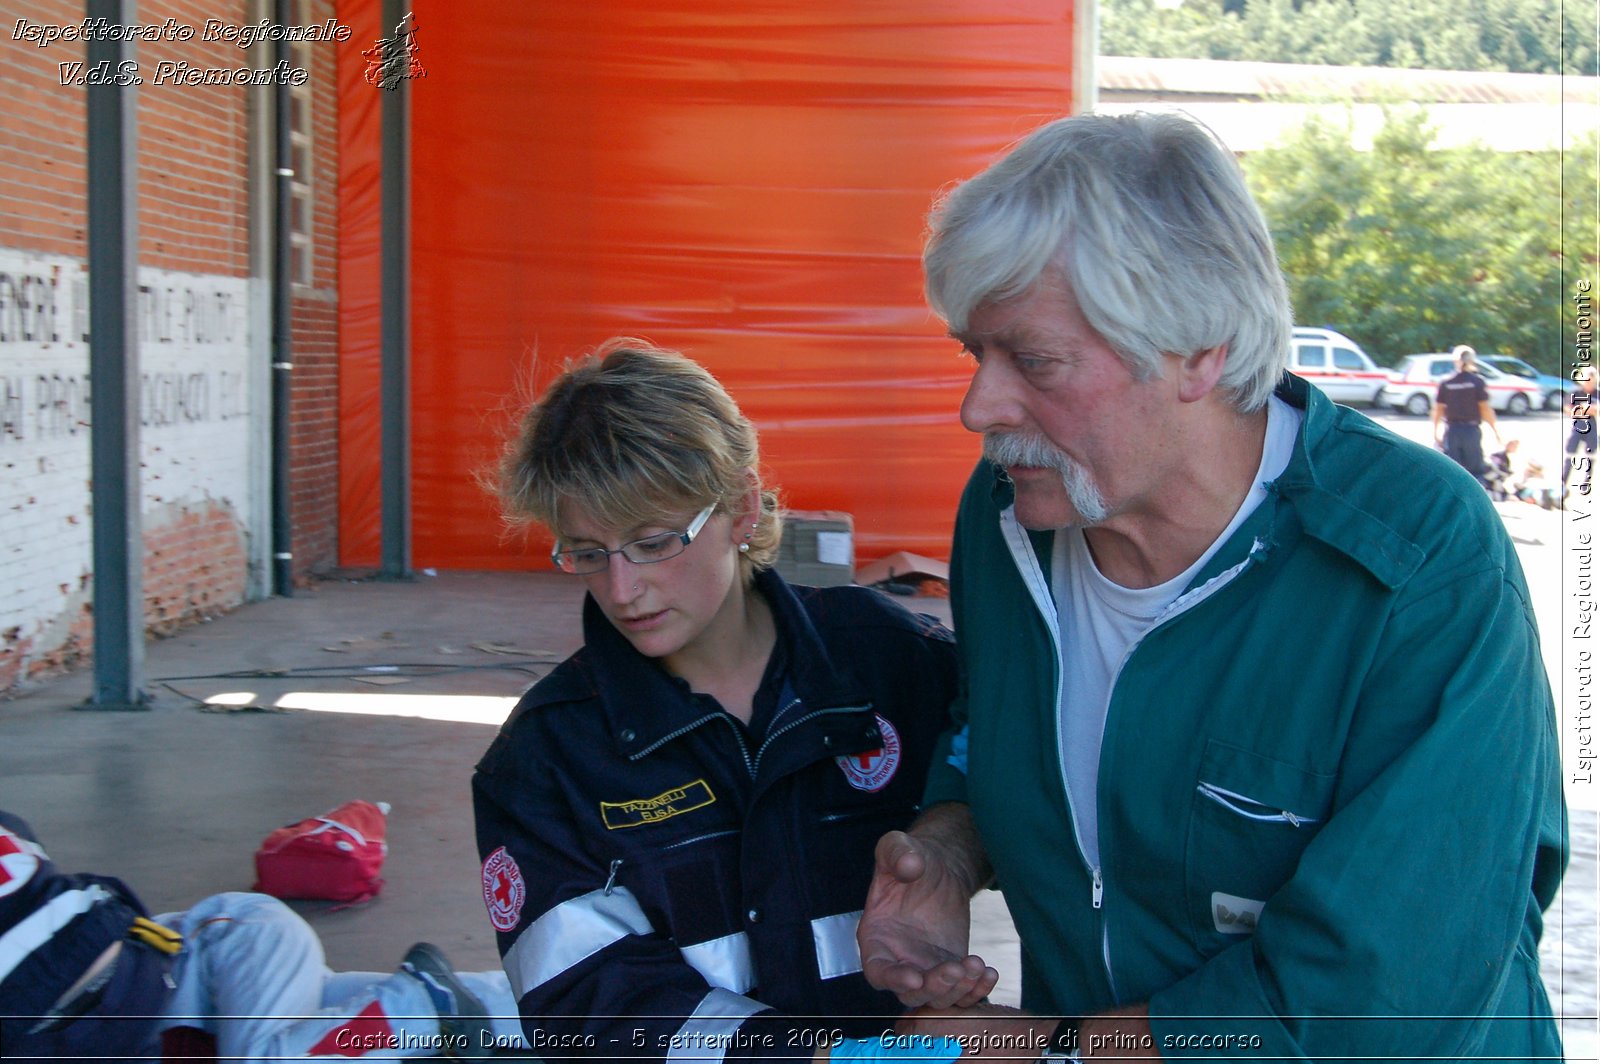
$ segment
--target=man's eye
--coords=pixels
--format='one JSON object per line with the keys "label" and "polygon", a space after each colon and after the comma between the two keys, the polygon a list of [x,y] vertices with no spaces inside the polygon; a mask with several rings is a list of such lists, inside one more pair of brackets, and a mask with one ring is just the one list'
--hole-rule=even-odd
{"label": "man's eye", "polygon": [[1041,370],[1049,366],[1054,360],[1049,358],[1020,353],[1014,353],[1013,360],[1018,368],[1025,371],[1034,371]]}

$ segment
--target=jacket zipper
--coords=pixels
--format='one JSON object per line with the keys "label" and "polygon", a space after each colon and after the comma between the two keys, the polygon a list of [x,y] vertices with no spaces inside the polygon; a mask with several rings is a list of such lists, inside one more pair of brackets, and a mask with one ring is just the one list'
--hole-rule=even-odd
{"label": "jacket zipper", "polygon": [[[838,707],[817,710],[798,717],[779,728],[769,732],[756,753],[755,766],[751,769],[753,778],[762,756],[773,741],[781,735],[809,721],[821,716],[845,713],[857,713],[871,709],[869,704],[860,706]],[[800,698],[795,698],[774,717],[780,716],[801,702]]]}
{"label": "jacket zipper", "polygon": [[1297,828],[1304,824],[1316,823],[1318,818],[1298,815],[1286,809],[1278,810],[1267,804],[1207,782],[1201,781],[1197,788],[1198,792],[1236,814],[1255,821],[1285,823]]}
{"label": "jacket zipper", "polygon": [[725,713],[713,713],[701,717],[671,732],[642,749],[628,756],[629,761],[636,761],[651,753],[662,746],[719,717],[726,717]]}
{"label": "jacket zipper", "polygon": [[713,720],[722,719],[732,728],[733,734],[748,772],[754,778],[755,768],[745,739],[735,720],[725,712],[708,714],[669,733],[648,746],[628,756],[629,761],[637,761],[668,743]]}
{"label": "jacket zipper", "polygon": [[675,842],[662,847],[663,851],[673,850],[713,839],[740,834],[740,829],[728,829],[719,831],[705,833]]}
{"label": "jacket zipper", "polygon": [[[1112,677],[1111,690],[1113,697],[1122,672],[1135,651],[1147,637],[1174,619],[1199,605],[1245,572],[1255,561],[1267,544],[1257,537],[1245,559],[1214,577],[1199,587],[1180,594],[1128,648]],[[1115,1001],[1119,1001],[1112,972],[1109,937],[1109,922],[1102,917],[1102,957]],[[1103,888],[1100,870],[1095,869],[1097,909]],[[1110,707],[1108,702],[1108,721]]]}
{"label": "jacket zipper", "polygon": [[[1025,532],[1015,520],[1013,509],[1002,514],[1002,532],[1032,599],[1051,636],[1055,678],[1054,712],[1058,761],[1074,842],[1081,860],[1092,872],[1091,907],[1100,913],[1102,962],[1113,1001],[1120,1001],[1112,965],[1109,937],[1109,923],[1104,912],[1104,893],[1103,862],[1091,866],[1079,835],[1071,788],[1066,778],[1065,763],[1060,754],[1063,737],[1059,708],[1064,680],[1061,660],[1059,623],[1056,616],[1053,594],[1045,583],[1042,570]],[[1198,605],[1246,571],[1264,551],[1266,544],[1258,536],[1244,560],[1193,590],[1180,595],[1127,650],[1112,677],[1110,690],[1113,696],[1123,668],[1144,639],[1170,621]]]}
{"label": "jacket zipper", "polygon": [[[725,721],[732,730],[748,773],[752,779],[756,778],[761,757],[771,743],[779,736],[819,716],[842,713],[853,713],[869,710],[872,706],[868,705],[821,709],[798,717],[775,730],[769,732],[752,758],[745,738],[735,719],[725,712],[709,714],[687,724],[664,736],[648,746],[628,756],[629,761],[636,761],[706,723],[719,718]],[[801,703],[801,699],[796,697],[782,707],[774,716],[774,721]]]}
{"label": "jacket zipper", "polygon": [[1036,608],[1050,635],[1055,688],[1052,716],[1054,720],[1058,767],[1068,806],[1068,818],[1075,846],[1081,862],[1092,873],[1091,908],[1101,914],[1102,963],[1113,1000],[1119,1000],[1110,958],[1108,927],[1103,915],[1104,893],[1103,873],[1099,864],[1092,864],[1083,846],[1078,826],[1071,786],[1066,777],[1065,764],[1060,755],[1063,739],[1059,708],[1064,680],[1061,657],[1059,624],[1053,598],[1026,533],[1015,520],[1013,511],[1008,511],[1002,518],[1002,531]]}

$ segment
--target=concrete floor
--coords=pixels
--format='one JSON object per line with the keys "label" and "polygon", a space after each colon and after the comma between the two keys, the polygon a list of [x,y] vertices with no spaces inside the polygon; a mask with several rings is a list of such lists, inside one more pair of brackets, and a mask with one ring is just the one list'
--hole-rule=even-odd
{"label": "concrete floor", "polygon": [[[408,583],[326,581],[289,599],[270,599],[148,646],[145,673],[157,703],[149,713],[75,710],[92,692],[92,673],[86,669],[0,704],[0,807],[28,818],[61,868],[121,876],[154,912],[181,909],[214,892],[251,889],[254,850],[271,830],[357,798],[390,802],[385,890],[375,902],[334,912],[329,903],[292,903],[319,930],[334,969],[389,970],[414,940],[434,941],[463,970],[497,968],[498,958],[480,894],[469,785],[474,765],[518,695],[580,644],[581,585],[554,573],[445,573]],[[252,707],[298,706],[319,708],[207,710],[200,703],[216,696]],[[949,619],[944,599],[906,599],[913,608]]]}
{"label": "concrete floor", "polygon": [[[385,890],[370,904],[332,912],[331,903],[292,902],[318,931],[334,969],[390,970],[414,940],[434,941],[461,970],[494,969],[499,962],[481,899],[469,790],[471,771],[518,695],[580,644],[581,586],[555,573],[445,573],[408,583],[326,581],[289,599],[270,599],[148,646],[145,672],[157,702],[149,713],[76,710],[93,691],[87,668],[0,704],[0,807],[30,819],[61,868],[121,876],[155,912],[184,908],[208,894],[252,887],[252,854],[269,831],[356,798],[391,802]],[[1596,1059],[1600,1046],[1595,1027],[1596,793],[1569,787],[1575,850],[1564,888],[1548,918],[1543,954],[1546,985],[1569,1016],[1585,1018],[1566,1025],[1569,1059]],[[1516,504],[1499,504],[1529,577],[1552,677],[1562,676],[1563,515]],[[1015,1004],[1020,967],[1014,930],[998,893],[984,892],[975,911],[973,946],[1003,973],[993,1001]],[[906,605],[949,620],[947,599],[916,598]],[[244,708],[204,707],[207,698]]]}

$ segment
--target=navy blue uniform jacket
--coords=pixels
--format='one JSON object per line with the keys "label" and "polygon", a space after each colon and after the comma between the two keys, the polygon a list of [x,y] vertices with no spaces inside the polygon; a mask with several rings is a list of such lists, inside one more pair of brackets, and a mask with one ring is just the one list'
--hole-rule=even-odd
{"label": "navy blue uniform jacket", "polygon": [[[125,939],[135,917],[148,915],[142,904],[118,878],[59,872],[25,820],[0,809],[0,1056],[70,1058],[89,1056],[109,1062],[157,1053],[157,1023],[170,995],[169,958]],[[61,1030],[34,1032],[35,1025],[110,946],[123,944],[91,1011]]]}
{"label": "navy blue uniform jacket", "polygon": [[772,607],[788,665],[776,710],[763,735],[752,737],[734,718],[635,651],[589,599],[584,609],[585,646],[526,694],[479,765],[473,786],[485,901],[531,1043],[549,1053],[728,1059],[809,1056],[820,1030],[863,1036],[882,1030],[899,1007],[891,995],[870,989],[863,978],[855,934],[881,834],[907,825],[917,811],[929,760],[957,685],[954,646],[948,630],[867,588],[793,588],[768,571],[755,584]]}

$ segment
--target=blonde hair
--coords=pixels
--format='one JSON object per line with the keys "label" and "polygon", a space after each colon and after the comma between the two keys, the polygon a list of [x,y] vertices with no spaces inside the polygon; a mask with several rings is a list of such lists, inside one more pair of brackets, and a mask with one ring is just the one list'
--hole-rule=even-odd
{"label": "blonde hair", "polygon": [[[559,536],[563,505],[575,502],[602,526],[620,530],[656,522],[667,513],[694,512],[714,503],[720,512],[733,513],[759,479],[759,445],[755,429],[718,381],[703,367],[683,355],[634,338],[616,338],[568,366],[523,415],[516,437],[508,445],[500,466],[499,493],[505,513],[512,521],[540,523]],[[747,552],[740,557],[744,580],[775,563],[781,531],[776,492],[763,489]]]}

